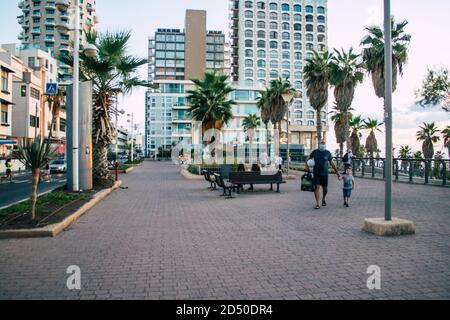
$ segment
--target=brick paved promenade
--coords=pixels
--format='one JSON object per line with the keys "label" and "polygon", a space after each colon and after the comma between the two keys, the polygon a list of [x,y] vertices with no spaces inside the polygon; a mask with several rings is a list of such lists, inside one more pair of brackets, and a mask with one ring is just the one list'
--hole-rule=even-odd
{"label": "brick paved promenade", "polygon": [[[340,299],[388,298],[393,299],[450,298],[450,189],[402,184],[395,184],[395,216],[414,220],[417,226],[417,235],[398,238],[382,238],[366,234],[361,229],[364,217],[382,216],[384,185],[380,181],[358,180],[354,199],[355,203],[349,210],[342,206],[340,184],[332,179],[329,206],[319,211],[314,211],[312,193],[299,193],[299,181],[291,181],[282,187],[282,194],[270,193],[259,188],[253,193],[246,193],[233,200],[225,200],[219,196],[219,191],[208,191],[205,181],[188,181],[181,177],[178,168],[168,163],[146,163],[139,170],[122,178],[129,189],[117,191],[83,217],[68,231],[53,239],[0,240],[0,299],[32,298],[57,299]],[[81,266],[82,291],[69,291],[66,287],[66,270],[69,265]],[[381,269],[381,291],[369,291],[366,286],[368,265],[378,265]]]}

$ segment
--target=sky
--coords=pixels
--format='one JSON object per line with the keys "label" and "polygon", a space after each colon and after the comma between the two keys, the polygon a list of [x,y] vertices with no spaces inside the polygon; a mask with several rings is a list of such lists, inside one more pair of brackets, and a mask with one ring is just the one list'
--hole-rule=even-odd
{"label": "sky", "polygon": [[[415,92],[420,86],[428,68],[437,68],[444,67],[450,69],[450,42],[447,37],[450,27],[450,1],[444,0],[392,0],[392,12],[396,19],[405,19],[410,22],[406,29],[412,36],[409,60],[394,96],[394,117],[393,121],[394,131],[394,145],[397,149],[402,145],[408,144],[418,151],[422,145],[415,140],[416,131],[423,122],[435,121],[439,128],[450,125],[450,113],[446,113],[438,108],[424,109],[415,105]],[[225,31],[228,35],[228,0],[127,0],[125,5],[123,0],[97,0],[97,12],[100,22],[97,26],[99,31],[132,30],[132,37],[129,47],[130,53],[142,57],[147,57],[148,38],[158,28],[183,28],[185,9],[202,9],[208,12],[208,29]],[[365,34],[364,27],[374,24],[381,25],[383,20],[383,0],[328,0],[328,32],[330,48],[345,48],[354,47],[356,51],[360,51],[359,43]],[[382,121],[383,101],[375,96],[370,79],[367,75],[364,83],[357,88],[353,105],[356,113]],[[16,0],[0,0],[0,10],[3,14],[0,23],[0,43],[18,43],[17,36],[21,32],[16,17],[21,14]],[[128,112],[133,112],[142,132],[144,128],[145,116],[145,90],[137,89],[129,96],[121,100],[121,107]],[[332,126],[328,135],[328,146],[331,151],[337,148]],[[377,136],[380,148],[384,148],[384,135],[380,132]],[[142,78],[147,79],[147,68],[143,67],[139,72]],[[330,106],[334,101],[332,89],[330,91]],[[122,117],[120,123],[126,126],[126,118]],[[442,150],[442,143],[436,145],[436,150]],[[368,133],[364,133],[364,141]]]}

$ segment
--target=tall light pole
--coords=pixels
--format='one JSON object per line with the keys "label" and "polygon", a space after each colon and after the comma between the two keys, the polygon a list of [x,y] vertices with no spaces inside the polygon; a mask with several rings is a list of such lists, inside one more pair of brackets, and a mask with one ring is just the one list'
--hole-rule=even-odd
{"label": "tall light pole", "polygon": [[282,94],[282,97],[287,106],[287,116],[286,114],[287,131],[286,135],[287,139],[287,175],[289,175],[290,157],[289,133],[290,112],[290,108],[293,100],[296,94],[294,90],[289,90]]}
{"label": "tall light pole", "polygon": [[131,118],[127,121],[131,123],[131,162],[134,162],[134,114],[132,113],[127,115],[127,116]]}
{"label": "tall light pole", "polygon": [[384,0],[384,23],[385,45],[385,115],[386,137],[386,162],[385,167],[386,175],[385,198],[385,221],[392,221],[392,168],[393,164],[392,145],[393,145],[392,138],[392,94],[393,82],[392,75],[393,71],[392,54],[392,37],[391,14],[391,4],[390,0]]}
{"label": "tall light pole", "polygon": [[118,142],[119,138],[118,125],[118,115],[119,113],[123,115],[124,113],[125,115],[125,110],[118,110],[118,99],[116,95],[116,101],[115,124],[116,132],[115,155],[115,159],[117,162],[118,158]]}

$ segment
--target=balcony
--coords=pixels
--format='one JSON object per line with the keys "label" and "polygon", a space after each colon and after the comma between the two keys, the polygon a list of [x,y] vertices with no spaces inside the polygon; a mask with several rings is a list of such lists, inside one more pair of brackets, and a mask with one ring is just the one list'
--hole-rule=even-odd
{"label": "balcony", "polygon": [[91,13],[95,10],[94,9],[92,5],[88,3],[86,7],[87,11],[90,13]]}
{"label": "balcony", "polygon": [[31,32],[33,34],[37,35],[41,34],[41,31],[40,27],[36,27],[32,29]]}
{"label": "balcony", "polygon": [[51,26],[55,27],[56,25],[56,24],[55,20],[46,20],[45,23],[46,26]]}
{"label": "balcony", "polygon": [[68,20],[70,17],[68,13],[67,12],[63,12],[62,14],[61,12],[60,18],[61,20],[68,21]]}
{"label": "balcony", "polygon": [[33,12],[31,15],[32,18],[41,18],[41,13],[39,12]]}
{"label": "balcony", "polygon": [[45,9],[52,10],[56,10],[56,7],[55,2],[49,1],[47,3],[46,1],[45,8]]}
{"label": "balcony", "polygon": [[55,4],[57,8],[60,12],[66,12],[68,9],[70,5],[70,1],[68,0],[56,0],[55,3]]}

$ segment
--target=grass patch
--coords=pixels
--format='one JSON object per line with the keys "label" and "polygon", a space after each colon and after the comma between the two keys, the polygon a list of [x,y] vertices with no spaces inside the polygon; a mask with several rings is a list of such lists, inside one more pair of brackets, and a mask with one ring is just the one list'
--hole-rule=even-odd
{"label": "grass patch", "polygon": [[89,201],[92,198],[93,192],[74,193],[61,190],[58,190],[38,197],[36,208],[36,221],[30,221],[31,201],[29,200],[19,204],[14,205],[0,211],[0,229],[15,229],[39,227],[62,221],[66,217],[74,212],[85,203]]}

